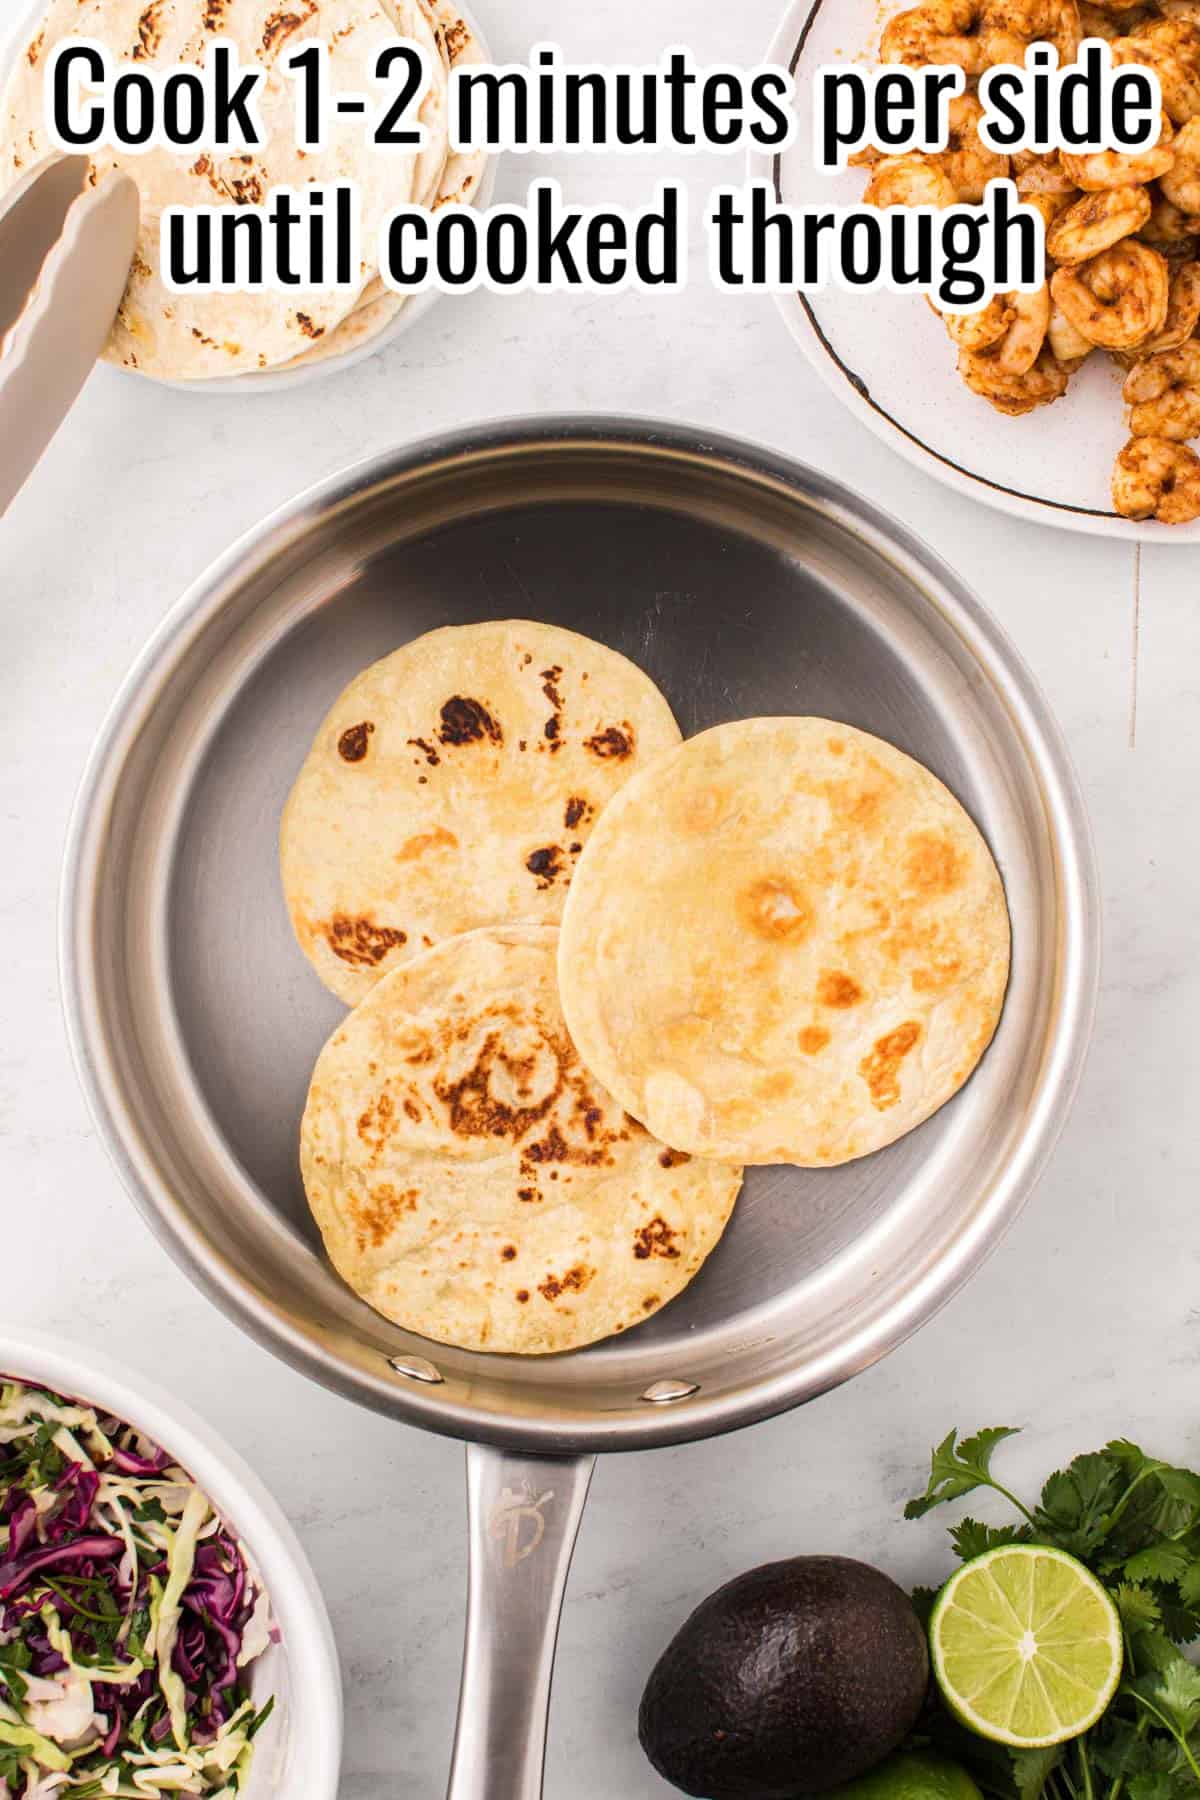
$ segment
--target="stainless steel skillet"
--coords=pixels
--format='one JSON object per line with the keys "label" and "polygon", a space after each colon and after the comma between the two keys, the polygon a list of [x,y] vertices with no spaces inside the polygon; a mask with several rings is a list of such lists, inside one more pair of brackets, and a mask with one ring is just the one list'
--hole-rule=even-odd
{"label": "stainless steel skillet", "polygon": [[[467,1439],[472,1540],[468,1634],[451,1800],[537,1800],[553,1648],[566,1571],[596,1451],[660,1445],[729,1430],[805,1401],[866,1367],[912,1332],[971,1274],[1016,1214],[1047,1156],[1079,1077],[1098,980],[1098,895],[1085,814],[1062,741],[1029,674],[977,600],[905,530],[824,477],[744,444],[629,420],[512,422],[431,441],[370,461],[304,496],[234,548],[172,612],[127,681],[92,756],[71,832],[62,911],[62,973],[74,1054],[102,1135],[141,1211],[184,1269],[258,1340],[340,1393],[415,1425]],[[966,1090],[917,1132],[878,1155],[833,1171],[753,1170],[724,1242],[689,1292],[634,1333],[552,1360],[487,1357],[433,1345],[388,1324],[357,1301],[325,1264],[298,1182],[296,1136],[311,1064],[341,1012],[295,950],[279,891],[275,842],[280,808],[319,717],[350,675],[411,636],[442,623],[500,616],[551,619],[627,651],[661,683],[687,732],[742,714],[816,711],[882,734],[930,765],[963,800],[989,839],[1005,878],[1015,937],[1011,983],[998,1036]]]}

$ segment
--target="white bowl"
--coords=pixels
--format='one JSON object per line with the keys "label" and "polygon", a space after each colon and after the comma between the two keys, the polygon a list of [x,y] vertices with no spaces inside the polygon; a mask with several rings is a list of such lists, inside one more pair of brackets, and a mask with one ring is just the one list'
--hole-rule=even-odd
{"label": "white bowl", "polygon": [[[905,458],[954,490],[1021,519],[1096,536],[1193,548],[1200,542],[1200,522],[1175,527],[1118,516],[1109,494],[1113,462],[1128,437],[1118,371],[1107,357],[1095,356],[1073,381],[1067,397],[1022,419],[1003,418],[961,384],[942,323],[919,296],[886,291],[852,294],[832,284],[819,293],[782,293],[776,299],[791,336],[822,379],[850,411]],[[816,169],[812,151],[813,74],[823,63],[873,63],[883,20],[912,0],[791,0],[765,60],[789,68],[796,77],[797,136],[781,154],[752,153],[748,175],[768,182],[785,204],[799,207],[861,204],[863,170],[832,174]]]}
{"label": "white bowl", "polygon": [[268,1594],[281,1637],[253,1666],[251,1688],[257,1705],[276,1695],[276,1709],[258,1737],[244,1800],[337,1800],[343,1731],[342,1689],[335,1643],[322,1596],[302,1548],[276,1501],[246,1464],[188,1407],[105,1355],[38,1334],[0,1332],[0,1378],[16,1378],[93,1404],[129,1422],[163,1448],[193,1477],[238,1539]]}
{"label": "white bowl", "polygon": [[[153,380],[160,386],[194,394],[274,393],[290,387],[300,387],[352,367],[378,353],[419,322],[442,296],[440,289],[432,288],[412,295],[389,324],[372,337],[344,353],[294,368],[271,369],[197,380],[169,380],[119,368],[116,372],[141,380]],[[11,17],[0,19],[0,95],[6,88],[12,68],[28,34],[46,11],[50,0],[17,0]],[[488,157],[471,205],[486,210],[494,196],[499,158],[494,154]],[[491,60],[489,49],[471,10],[459,3],[459,13],[472,32],[487,62]]]}

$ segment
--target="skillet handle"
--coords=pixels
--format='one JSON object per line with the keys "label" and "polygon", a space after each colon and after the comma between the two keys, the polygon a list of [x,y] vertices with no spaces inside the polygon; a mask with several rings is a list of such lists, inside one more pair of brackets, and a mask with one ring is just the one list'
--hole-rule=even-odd
{"label": "skillet handle", "polygon": [[564,1459],[521,1456],[483,1446],[468,1445],[469,1578],[466,1638],[455,1744],[447,1800],[541,1800],[550,1689],[560,1612],[571,1558],[594,1466],[594,1458]]}

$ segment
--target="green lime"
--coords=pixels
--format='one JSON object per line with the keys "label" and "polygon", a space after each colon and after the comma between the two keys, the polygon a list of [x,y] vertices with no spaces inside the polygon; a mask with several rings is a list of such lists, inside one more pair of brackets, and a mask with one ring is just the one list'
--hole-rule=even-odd
{"label": "green lime", "polygon": [[1030,1544],[999,1547],[967,1563],[945,1584],[928,1625],[934,1673],[946,1702],[965,1725],[983,1737],[1015,1747],[1046,1747],[1076,1737],[1092,1726],[1108,1706],[1120,1678],[1123,1650],[1118,1611],[1106,1590],[1084,1565],[1060,1550]]}
{"label": "green lime", "polygon": [[969,1775],[956,1765],[932,1753],[900,1752],[890,1757],[863,1776],[837,1789],[827,1800],[981,1800],[980,1791]]}

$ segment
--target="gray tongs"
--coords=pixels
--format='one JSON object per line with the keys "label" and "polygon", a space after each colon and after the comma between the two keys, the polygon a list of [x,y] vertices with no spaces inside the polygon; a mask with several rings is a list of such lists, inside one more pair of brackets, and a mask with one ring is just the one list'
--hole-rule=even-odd
{"label": "gray tongs", "polygon": [[0,514],[4,511],[30,474],[74,403],[109,335],[126,283],[136,247],[139,213],[138,188],[126,175],[110,174],[92,186],[86,157],[54,155],[30,169],[0,200]]}

